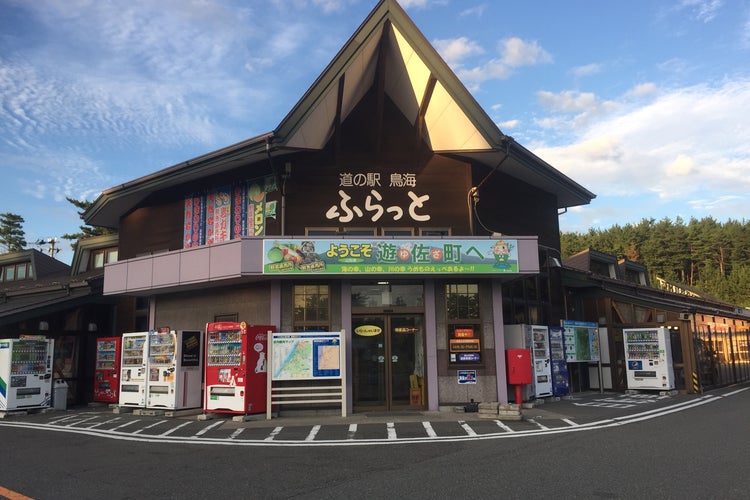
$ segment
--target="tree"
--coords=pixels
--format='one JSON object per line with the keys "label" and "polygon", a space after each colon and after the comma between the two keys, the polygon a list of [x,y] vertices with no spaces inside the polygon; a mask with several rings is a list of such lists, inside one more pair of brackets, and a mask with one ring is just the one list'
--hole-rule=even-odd
{"label": "tree", "polygon": [[26,247],[27,243],[25,239],[25,233],[21,225],[26,221],[20,216],[9,212],[0,214],[0,242],[5,248],[7,253],[21,251]]}
{"label": "tree", "polygon": [[[71,242],[71,248],[75,249],[78,240],[108,234],[113,234],[116,232],[106,227],[83,225],[79,226],[80,232],[62,235],[61,238],[73,241]],[[72,198],[66,197],[67,201],[79,209],[78,214],[83,221],[83,217],[86,211],[94,202],[84,200],[84,201],[77,200]]]}

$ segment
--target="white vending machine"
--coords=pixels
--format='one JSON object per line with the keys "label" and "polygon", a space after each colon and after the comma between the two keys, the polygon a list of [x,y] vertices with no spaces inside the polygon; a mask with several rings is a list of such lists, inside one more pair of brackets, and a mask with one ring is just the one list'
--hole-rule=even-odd
{"label": "white vending machine", "polygon": [[529,349],[531,353],[531,358],[533,378],[533,383],[531,387],[525,386],[523,392],[524,399],[539,398],[552,396],[552,375],[549,342],[549,336],[548,327],[540,325],[517,324],[517,325],[504,325],[505,349],[520,348]]}
{"label": "white vending machine", "polygon": [[145,408],[146,369],[148,341],[148,332],[135,332],[122,334],[121,355],[121,369],[119,399],[119,406],[136,407]]}
{"label": "white vending machine", "polygon": [[176,331],[163,328],[149,333],[146,393],[146,407],[156,409],[168,409],[172,410],[202,407],[203,361],[202,349],[203,341],[203,331]]}
{"label": "white vending machine", "polygon": [[671,348],[670,334],[668,329],[663,327],[645,328],[623,329],[623,336],[625,352],[627,381],[628,389],[642,389],[671,390],[675,387]]}
{"label": "white vending machine", "polygon": [[52,366],[54,341],[43,337],[22,339],[0,339],[0,411],[19,410],[42,408],[47,408],[51,407],[52,385]]}

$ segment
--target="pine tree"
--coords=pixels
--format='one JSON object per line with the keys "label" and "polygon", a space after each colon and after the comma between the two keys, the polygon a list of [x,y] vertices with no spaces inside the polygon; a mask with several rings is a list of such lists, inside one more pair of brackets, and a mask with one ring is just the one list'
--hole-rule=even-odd
{"label": "pine tree", "polygon": [[0,245],[4,245],[6,253],[21,251],[28,245],[25,239],[25,234],[22,225],[25,221],[20,215],[9,213],[0,214]]}
{"label": "pine tree", "polygon": [[[75,249],[78,240],[108,234],[113,234],[116,232],[107,228],[99,226],[93,226],[83,225],[79,226],[80,232],[62,235],[61,238],[73,241],[71,242],[71,248]],[[86,211],[94,202],[84,200],[84,201],[77,200],[72,198],[66,197],[67,201],[79,209],[78,213],[80,218],[82,219]]]}

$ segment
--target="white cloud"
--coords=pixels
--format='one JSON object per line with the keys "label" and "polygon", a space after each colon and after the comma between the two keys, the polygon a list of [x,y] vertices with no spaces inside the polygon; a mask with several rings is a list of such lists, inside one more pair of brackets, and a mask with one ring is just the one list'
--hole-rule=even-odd
{"label": "white cloud", "polygon": [[486,4],[481,4],[476,6],[472,7],[460,12],[459,17],[463,17],[472,16],[481,17],[486,9]]}
{"label": "white cloud", "polygon": [[593,75],[599,73],[602,69],[601,65],[596,63],[589,64],[572,68],[571,73],[574,76],[578,78]]}
{"label": "white cloud", "polygon": [[481,46],[465,37],[450,39],[434,40],[433,45],[446,63],[453,67],[460,67],[464,59],[469,56],[481,54],[484,52]]}
{"label": "white cloud", "polygon": [[[536,41],[528,42],[516,37],[502,40],[498,43],[499,58],[493,58],[481,65],[470,68],[463,68],[459,62],[451,65],[459,78],[471,87],[475,87],[482,81],[508,78],[517,67],[548,63],[552,61],[551,57]],[[474,41],[468,46],[473,47]],[[474,50],[472,54],[478,53]]]}
{"label": "white cloud", "polygon": [[625,97],[637,98],[641,97],[654,95],[658,90],[656,85],[652,82],[648,82],[646,83],[638,84],[631,89],[626,92]]}
{"label": "white cloud", "polygon": [[723,0],[683,0],[677,4],[676,9],[677,11],[688,10],[696,20],[706,23],[709,22],[715,18],[723,5]]}
{"label": "white cloud", "polygon": [[527,66],[552,62],[552,57],[535,41],[528,42],[516,37],[502,40],[499,44],[499,50],[502,56],[502,63],[511,67]]}
{"label": "white cloud", "polygon": [[510,129],[517,128],[520,124],[520,120],[514,119],[512,120],[508,120],[497,124],[500,129]]}
{"label": "white cloud", "polygon": [[[596,194],[634,196],[650,191],[662,203],[689,199],[714,200],[722,196],[739,196],[747,202],[750,191],[750,143],[747,139],[747,132],[750,128],[750,80],[725,81],[713,86],[704,85],[664,91],[652,102],[638,107],[620,107],[617,112],[591,120],[574,141],[564,145],[536,148],[535,152],[554,166],[585,185]],[[748,209],[746,204],[733,217],[747,217]],[[560,120],[557,125],[562,126],[566,121]]]}

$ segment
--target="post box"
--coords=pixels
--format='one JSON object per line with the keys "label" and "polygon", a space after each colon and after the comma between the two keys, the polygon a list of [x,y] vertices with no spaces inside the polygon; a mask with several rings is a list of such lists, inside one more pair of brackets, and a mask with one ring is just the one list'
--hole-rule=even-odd
{"label": "post box", "polygon": [[531,354],[529,349],[516,348],[506,350],[506,355],[508,384],[513,385],[526,385],[533,383],[532,372]]}

